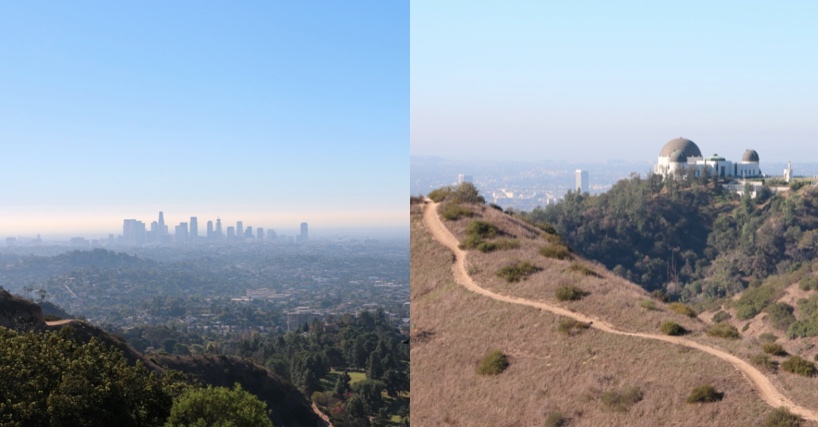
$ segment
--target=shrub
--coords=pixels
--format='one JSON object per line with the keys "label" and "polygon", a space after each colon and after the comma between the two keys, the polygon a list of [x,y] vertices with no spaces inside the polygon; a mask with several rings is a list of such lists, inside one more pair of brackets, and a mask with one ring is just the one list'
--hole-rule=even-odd
{"label": "shrub", "polygon": [[469,209],[455,203],[447,203],[440,208],[440,214],[444,219],[453,221],[457,220],[462,217],[472,217],[475,215],[474,212]]}
{"label": "shrub", "polygon": [[722,310],[719,311],[713,315],[712,320],[715,323],[723,322],[731,319],[732,317],[729,313]]}
{"label": "shrub", "polygon": [[577,287],[568,285],[570,286],[562,286],[557,288],[555,292],[555,297],[560,301],[574,301],[579,300],[585,296],[590,294]]}
{"label": "shrub", "polygon": [[759,353],[751,356],[750,359],[752,363],[766,370],[771,372],[775,372],[777,368],[777,362],[771,360],[767,354]]}
{"label": "shrub", "polygon": [[647,310],[654,311],[658,311],[658,308],[653,300],[643,300],[639,302],[639,306]]}
{"label": "shrub", "polygon": [[777,356],[785,356],[788,354],[781,345],[776,343],[770,342],[766,342],[762,344],[762,349],[765,353]]}
{"label": "shrub", "polygon": [[476,249],[477,249],[484,253],[501,250],[506,250],[519,248],[520,244],[517,240],[511,239],[502,239],[494,241],[484,242],[477,245]]}
{"label": "shrub", "polygon": [[477,373],[480,375],[496,375],[501,373],[506,370],[509,365],[507,357],[502,351],[496,349],[488,352],[480,362],[477,368]]}
{"label": "shrub", "polygon": [[537,272],[543,269],[526,261],[524,261],[504,266],[498,271],[497,275],[503,278],[510,283],[520,281]]}
{"label": "shrub", "polygon": [[418,204],[422,204],[425,200],[424,196],[423,195],[411,196],[410,194],[410,205]]}
{"label": "shrub", "polygon": [[805,277],[800,280],[799,284],[799,288],[806,291],[811,289],[814,290],[818,290],[818,276],[808,276],[810,277]]}
{"label": "shrub", "polygon": [[798,356],[792,356],[780,364],[783,370],[803,376],[808,377],[814,376],[816,372],[815,364]]}
{"label": "shrub", "polygon": [[559,321],[558,327],[558,332],[571,336],[575,335],[590,327],[590,323],[581,322],[572,318],[564,318]]}
{"label": "shrub", "polygon": [[494,203],[490,203],[489,206],[490,207],[498,211],[503,212],[503,208],[500,206]]}
{"label": "shrub", "polygon": [[567,248],[567,245],[561,236],[557,235],[555,230],[555,232],[553,233],[546,233],[542,235],[542,238],[547,242],[553,245],[562,246],[566,246]]}
{"label": "shrub", "polygon": [[451,186],[446,186],[432,191],[426,196],[436,203],[439,203],[446,199],[451,193],[453,189]]}
{"label": "shrub", "polygon": [[539,253],[546,258],[550,258],[562,260],[571,259],[572,257],[570,251],[566,246],[560,245],[549,245],[551,246],[540,247]]}
{"label": "shrub", "polygon": [[674,336],[684,335],[687,331],[680,325],[674,322],[670,321],[665,321],[660,325],[660,329],[664,334]]}
{"label": "shrub", "polygon": [[550,224],[546,222],[539,221],[532,224],[536,227],[548,235],[552,235],[558,237],[556,229]]}
{"label": "shrub", "polygon": [[481,204],[485,204],[485,199],[481,196],[476,188],[472,183],[464,182],[451,190],[448,196],[451,200],[462,203]]}
{"label": "shrub", "polygon": [[575,262],[569,266],[568,270],[570,271],[579,273],[586,276],[601,277],[598,273],[586,266]]}
{"label": "shrub", "polygon": [[723,323],[718,323],[712,326],[707,330],[707,335],[711,336],[732,339],[737,339],[741,337],[736,327],[727,323],[721,322]]}
{"label": "shrub", "polygon": [[777,329],[786,331],[791,324],[797,320],[793,314],[794,308],[787,304],[778,302],[773,304],[764,309],[769,313],[770,325]]}
{"label": "shrub", "polygon": [[686,399],[687,403],[703,403],[714,402],[722,400],[724,393],[717,392],[712,385],[707,384],[696,387]]}
{"label": "shrub", "polygon": [[625,412],[634,404],[642,400],[644,395],[641,389],[635,386],[632,386],[624,389],[608,391],[602,394],[602,401],[607,408],[619,412]]}
{"label": "shrub", "polygon": [[778,339],[777,338],[774,334],[770,333],[763,333],[758,336],[759,341],[764,342],[774,342]]}
{"label": "shrub", "polygon": [[668,308],[672,311],[692,318],[696,317],[696,312],[693,308],[686,304],[678,302],[673,302],[668,305]]}
{"label": "shrub", "polygon": [[800,427],[803,420],[800,416],[793,414],[785,407],[780,407],[768,413],[761,427]]}
{"label": "shrub", "polygon": [[476,236],[484,239],[493,238],[499,234],[499,229],[495,225],[483,220],[473,220],[467,225],[466,230],[466,234],[469,236]]}
{"label": "shrub", "polygon": [[546,427],[563,427],[568,425],[568,419],[564,417],[562,413],[558,411],[550,413],[546,418],[544,425]]}

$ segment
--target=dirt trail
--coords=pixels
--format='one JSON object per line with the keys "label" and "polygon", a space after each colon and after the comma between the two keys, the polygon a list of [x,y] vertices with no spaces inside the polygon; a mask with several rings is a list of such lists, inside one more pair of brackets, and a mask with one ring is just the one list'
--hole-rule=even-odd
{"label": "dirt trail", "polygon": [[434,238],[452,251],[456,259],[452,267],[452,271],[456,282],[471,291],[499,301],[528,306],[548,311],[558,315],[572,318],[584,322],[593,322],[590,326],[602,331],[619,335],[656,340],[684,346],[705,352],[721,359],[731,364],[743,374],[753,385],[758,391],[761,398],[772,407],[776,408],[782,406],[808,420],[818,421],[818,412],[797,405],[777,389],[767,377],[747,362],[727,352],[683,338],[663,335],[629,332],[618,329],[611,324],[597,318],[574,312],[553,304],[499,294],[480,287],[472,279],[467,272],[465,264],[466,252],[458,247],[460,241],[444,226],[437,213],[438,204],[428,200],[424,206],[423,222]]}
{"label": "dirt trail", "polygon": [[45,322],[47,326],[56,326],[63,325],[76,321],[76,319],[62,319],[64,320],[51,321],[47,321]]}

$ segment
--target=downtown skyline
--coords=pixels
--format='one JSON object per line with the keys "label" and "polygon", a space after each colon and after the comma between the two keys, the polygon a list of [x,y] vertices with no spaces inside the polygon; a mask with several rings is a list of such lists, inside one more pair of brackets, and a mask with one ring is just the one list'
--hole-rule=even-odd
{"label": "downtown skyline", "polygon": [[94,1],[71,5],[4,4],[0,6],[0,39],[15,41],[0,44],[0,155],[5,161],[0,173],[0,236],[105,235],[121,228],[122,218],[153,216],[160,206],[175,223],[186,217],[176,213],[194,212],[200,217],[243,218],[248,222],[275,228],[306,221],[335,229],[379,228],[408,230],[405,197],[408,188],[409,86],[408,2],[323,3],[322,7],[281,1],[226,5],[196,2],[123,4]]}

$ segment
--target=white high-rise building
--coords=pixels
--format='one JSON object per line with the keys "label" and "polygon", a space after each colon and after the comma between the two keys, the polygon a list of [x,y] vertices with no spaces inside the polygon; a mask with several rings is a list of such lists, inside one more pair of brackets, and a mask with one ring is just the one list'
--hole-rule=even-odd
{"label": "white high-rise building", "polygon": [[457,184],[460,185],[466,182],[471,183],[473,182],[473,176],[471,175],[459,174],[457,180]]}
{"label": "white high-rise building", "polygon": [[589,176],[588,171],[577,169],[575,173],[576,175],[576,181],[575,190],[581,194],[589,192]]}

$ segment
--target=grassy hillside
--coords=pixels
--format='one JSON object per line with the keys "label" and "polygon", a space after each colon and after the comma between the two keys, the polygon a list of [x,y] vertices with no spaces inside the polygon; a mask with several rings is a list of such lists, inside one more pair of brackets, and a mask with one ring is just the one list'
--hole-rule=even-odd
{"label": "grassy hillside", "polygon": [[[566,319],[535,309],[495,301],[468,291],[456,284],[451,273],[452,253],[432,239],[422,223],[419,205],[412,205],[411,278],[412,326],[411,369],[413,422],[418,426],[528,426],[559,425],[582,426],[614,425],[631,426],[687,425],[762,426],[773,409],[760,400],[744,377],[726,363],[697,351],[642,339],[624,337],[569,325]],[[674,312],[672,307],[652,299],[638,287],[616,277],[601,266],[557,250],[540,252],[543,247],[560,247],[560,240],[487,207],[477,206],[445,223],[462,241],[474,247],[467,258],[469,272],[480,285],[499,293],[553,302],[558,301],[559,288],[576,287],[582,292],[579,300],[559,302],[567,308],[592,315],[628,329],[656,332],[660,321],[672,320],[696,332],[701,340],[725,340],[704,336],[705,322]],[[496,349],[506,356],[509,366],[497,375],[479,375],[476,370],[485,356]],[[690,404],[685,402],[695,388],[708,384],[724,395],[719,402]],[[511,283],[497,273],[512,264],[519,266],[526,262],[536,267],[529,275]],[[517,244],[500,243],[486,253],[478,249],[480,243],[505,241],[514,240]],[[497,230],[468,225],[477,219],[492,225]],[[470,237],[482,242],[467,242]]]}

